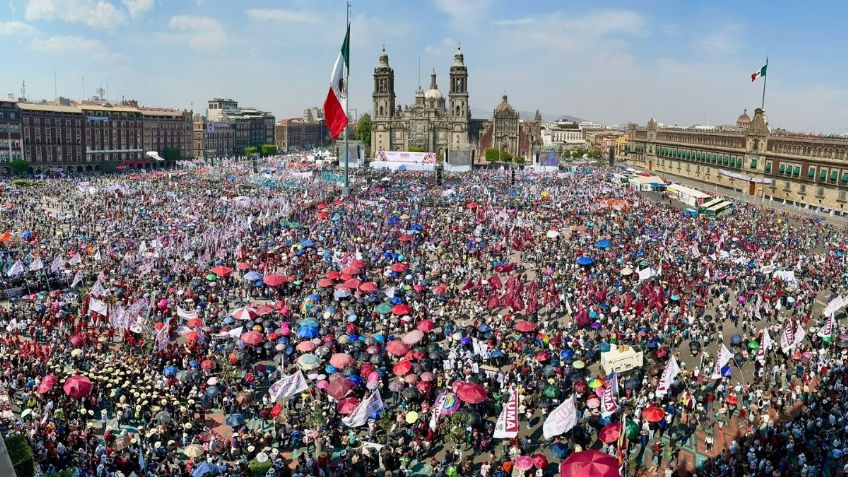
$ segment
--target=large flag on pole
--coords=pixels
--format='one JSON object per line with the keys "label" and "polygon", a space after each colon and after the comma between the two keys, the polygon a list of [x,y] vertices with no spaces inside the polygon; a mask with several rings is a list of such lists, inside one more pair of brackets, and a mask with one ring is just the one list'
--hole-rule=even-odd
{"label": "large flag on pole", "polygon": [[768,65],[766,64],[759,69],[755,72],[751,74],[751,81],[754,82],[759,78],[761,77],[765,77],[767,72],[767,67]]}
{"label": "large flag on pole", "polygon": [[519,429],[518,418],[518,407],[519,409],[518,394],[516,391],[512,391],[508,400],[505,404],[496,422],[493,437],[497,439],[508,438],[514,438],[517,434]]}
{"label": "large flag on pole", "polygon": [[772,341],[770,336],[768,333],[767,329],[764,328],[763,331],[762,340],[757,354],[757,358],[760,362],[764,364],[766,356],[767,349],[771,347]]}
{"label": "large flag on pole", "polygon": [[297,372],[291,375],[285,376],[271,385],[269,388],[269,393],[272,402],[276,402],[282,399],[285,399],[296,394],[304,391],[308,389],[306,381],[302,371],[298,370]]}
{"label": "large flag on pole", "polygon": [[379,390],[375,390],[368,399],[362,400],[350,415],[342,418],[342,422],[349,427],[357,427],[366,424],[369,417],[375,415],[383,410],[383,403],[380,395]]}
{"label": "large flag on pole", "polygon": [[9,276],[16,276],[24,272],[25,270],[24,266],[20,260],[17,260],[8,271],[7,274]]}
{"label": "large flag on pole", "polygon": [[679,373],[680,369],[675,357],[672,355],[669,360],[655,392],[656,396],[663,397],[667,393],[674,379]]}
{"label": "large flag on pole", "polygon": [[348,24],[345,38],[331,74],[330,81],[330,88],[326,99],[323,106],[326,124],[333,139],[337,138],[347,125],[348,120],[346,112],[347,110],[349,54],[350,24]]}
{"label": "large flag on pole", "polygon": [[733,357],[732,353],[728,350],[724,344],[722,344],[717,356],[716,363],[711,379],[721,379],[721,370]]}
{"label": "large flag on pole", "polygon": [[818,329],[817,335],[827,342],[832,342],[835,328],[835,313],[830,315],[825,323]]}
{"label": "large flag on pole", "polygon": [[31,271],[35,271],[43,269],[44,267],[43,260],[42,262],[41,258],[37,258],[30,264],[29,269]]}
{"label": "large flag on pole", "polygon": [[545,439],[550,439],[556,436],[567,432],[577,424],[577,412],[573,394],[569,399],[566,400],[548,415],[543,425],[543,434]]}

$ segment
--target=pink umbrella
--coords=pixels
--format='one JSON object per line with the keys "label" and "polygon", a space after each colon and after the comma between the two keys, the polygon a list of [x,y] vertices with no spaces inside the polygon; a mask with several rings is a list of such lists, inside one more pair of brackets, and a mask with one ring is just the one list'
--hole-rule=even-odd
{"label": "pink umbrella", "polygon": [[600,405],[600,400],[596,397],[593,396],[587,400],[587,407],[590,409],[597,409]]}
{"label": "pink umbrella", "polygon": [[336,379],[331,379],[328,383],[326,390],[327,394],[340,402],[355,386],[350,380],[342,378],[338,378]]}
{"label": "pink umbrella", "polygon": [[316,346],[317,346],[314,342],[310,341],[303,341],[299,343],[298,343],[296,347],[298,351],[307,353],[312,351],[315,350]]}
{"label": "pink umbrella", "polygon": [[417,329],[409,332],[405,334],[402,338],[402,342],[408,345],[415,345],[423,339],[423,332]]}
{"label": "pink umbrella", "polygon": [[377,286],[375,283],[371,282],[365,282],[367,283],[362,283],[359,287],[360,290],[366,292],[372,292],[376,290],[377,290]]}
{"label": "pink umbrella", "polygon": [[92,383],[87,377],[80,375],[75,375],[66,379],[63,385],[63,389],[67,395],[76,398],[80,398],[89,394],[92,389]]}
{"label": "pink umbrella", "polygon": [[520,470],[525,471],[531,469],[533,466],[533,459],[529,456],[523,455],[516,458],[515,462],[515,466]]}
{"label": "pink umbrella", "polygon": [[265,340],[264,336],[260,333],[252,330],[242,334],[240,338],[242,342],[250,345],[255,346],[261,343]]}
{"label": "pink umbrella", "polygon": [[257,317],[258,315],[257,311],[253,307],[244,307],[238,308],[231,313],[232,317],[238,320],[251,320]]}
{"label": "pink umbrella", "polygon": [[435,325],[433,321],[425,319],[417,323],[416,326],[417,329],[423,332],[428,332],[432,331],[435,327]]}
{"label": "pink umbrella", "polygon": [[267,285],[273,287],[278,286],[287,281],[285,277],[281,275],[277,274],[268,274],[263,277],[263,282]]}
{"label": "pink umbrella", "polygon": [[428,371],[424,371],[420,376],[421,381],[427,382],[431,382],[435,380],[435,378],[434,374]]}
{"label": "pink umbrella", "polygon": [[406,359],[401,360],[393,366],[393,373],[398,376],[402,376],[410,372],[412,368],[412,363]]}
{"label": "pink umbrella", "polygon": [[401,316],[402,315],[407,315],[413,310],[408,305],[404,304],[398,304],[393,306],[392,311],[393,314]]}
{"label": "pink umbrella", "polygon": [[57,376],[50,374],[44,377],[39,385],[35,391],[40,394],[44,394],[51,390],[55,385],[58,380]]}
{"label": "pink umbrella", "polygon": [[355,410],[359,403],[359,399],[355,397],[348,397],[340,401],[337,408],[339,413],[343,415],[349,415]]}
{"label": "pink umbrella", "polygon": [[409,352],[409,347],[401,341],[395,340],[390,342],[389,342],[386,348],[389,353],[396,356],[402,356]]}
{"label": "pink umbrella", "polygon": [[318,287],[325,288],[329,287],[333,285],[333,281],[331,279],[325,278],[318,281],[317,284]]}
{"label": "pink umbrella", "polygon": [[329,383],[329,382],[325,380],[321,380],[317,382],[316,386],[320,389],[325,389],[328,387]]}
{"label": "pink umbrella", "polygon": [[344,353],[336,353],[331,356],[329,361],[335,368],[340,369],[353,365],[354,361],[353,357],[348,354]]}
{"label": "pink umbrella", "polygon": [[404,381],[410,384],[415,384],[418,380],[418,376],[414,374],[408,374],[404,376]]}

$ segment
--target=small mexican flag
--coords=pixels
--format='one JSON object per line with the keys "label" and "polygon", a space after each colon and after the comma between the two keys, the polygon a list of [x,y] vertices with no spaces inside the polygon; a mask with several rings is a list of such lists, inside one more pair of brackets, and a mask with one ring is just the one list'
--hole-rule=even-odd
{"label": "small mexican flag", "polygon": [[757,71],[751,74],[751,81],[753,82],[757,80],[758,78],[766,76],[767,68],[768,65],[766,64]]}
{"label": "small mexican flag", "polygon": [[346,113],[347,107],[348,85],[347,86],[349,62],[349,45],[350,25],[348,24],[345,38],[331,74],[330,81],[330,88],[326,99],[323,106],[324,110],[326,124],[333,139],[337,138],[340,133],[344,130],[348,122]]}

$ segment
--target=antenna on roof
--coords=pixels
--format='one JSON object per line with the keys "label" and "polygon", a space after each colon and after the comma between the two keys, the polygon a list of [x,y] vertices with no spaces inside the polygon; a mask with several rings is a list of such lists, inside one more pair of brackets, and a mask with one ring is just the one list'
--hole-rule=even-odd
{"label": "antenna on roof", "polygon": [[421,57],[419,54],[418,63],[418,77],[419,89],[421,89]]}
{"label": "antenna on roof", "polygon": [[26,99],[26,87],[25,80],[22,80],[21,93],[21,97],[24,99]]}

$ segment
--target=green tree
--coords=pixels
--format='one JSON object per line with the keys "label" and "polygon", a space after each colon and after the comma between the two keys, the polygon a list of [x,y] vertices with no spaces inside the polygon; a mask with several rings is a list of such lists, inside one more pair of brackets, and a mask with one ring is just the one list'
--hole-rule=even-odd
{"label": "green tree", "polygon": [[598,149],[593,149],[588,152],[588,156],[591,158],[595,158],[596,159],[601,157],[601,151]]}
{"label": "green tree", "polygon": [[519,156],[514,158],[514,162],[519,165],[524,165],[526,161],[524,157],[523,156]]}
{"label": "green tree", "polygon": [[425,152],[424,148],[419,146],[410,146],[408,149],[409,152]]}
{"label": "green tree", "polygon": [[161,156],[166,160],[171,161],[175,161],[180,159],[181,153],[180,149],[173,147],[165,147],[162,152]]}
{"label": "green tree", "polygon": [[34,458],[31,446],[23,436],[19,435],[12,435],[5,439],[5,443],[8,453],[10,459],[14,468],[16,475],[22,477],[33,477],[35,474]]}
{"label": "green tree", "polygon": [[364,113],[360,118],[357,125],[354,135],[355,139],[362,141],[367,147],[370,147],[371,143],[372,121],[371,117],[368,113]]}
{"label": "green tree", "polygon": [[507,151],[501,151],[500,156],[500,160],[503,162],[512,162],[513,158],[513,156]]}
{"label": "green tree", "polygon": [[248,156],[254,154],[256,154],[258,151],[257,147],[254,146],[251,146],[243,148],[242,153],[244,156]]}
{"label": "green tree", "polygon": [[104,162],[100,164],[99,171],[102,173],[112,173],[116,172],[117,168],[117,165],[113,162],[109,161],[111,162]]}
{"label": "green tree", "polygon": [[499,160],[499,158],[500,154],[498,150],[494,148],[489,148],[484,151],[484,156],[487,162],[495,162]]}
{"label": "green tree", "polygon": [[268,156],[275,155],[277,152],[277,147],[274,145],[268,144],[264,144],[260,147],[261,155],[264,156]]}
{"label": "green tree", "polygon": [[20,159],[16,159],[11,162],[10,166],[13,173],[19,176],[28,174],[31,170],[30,165],[27,161]]}

